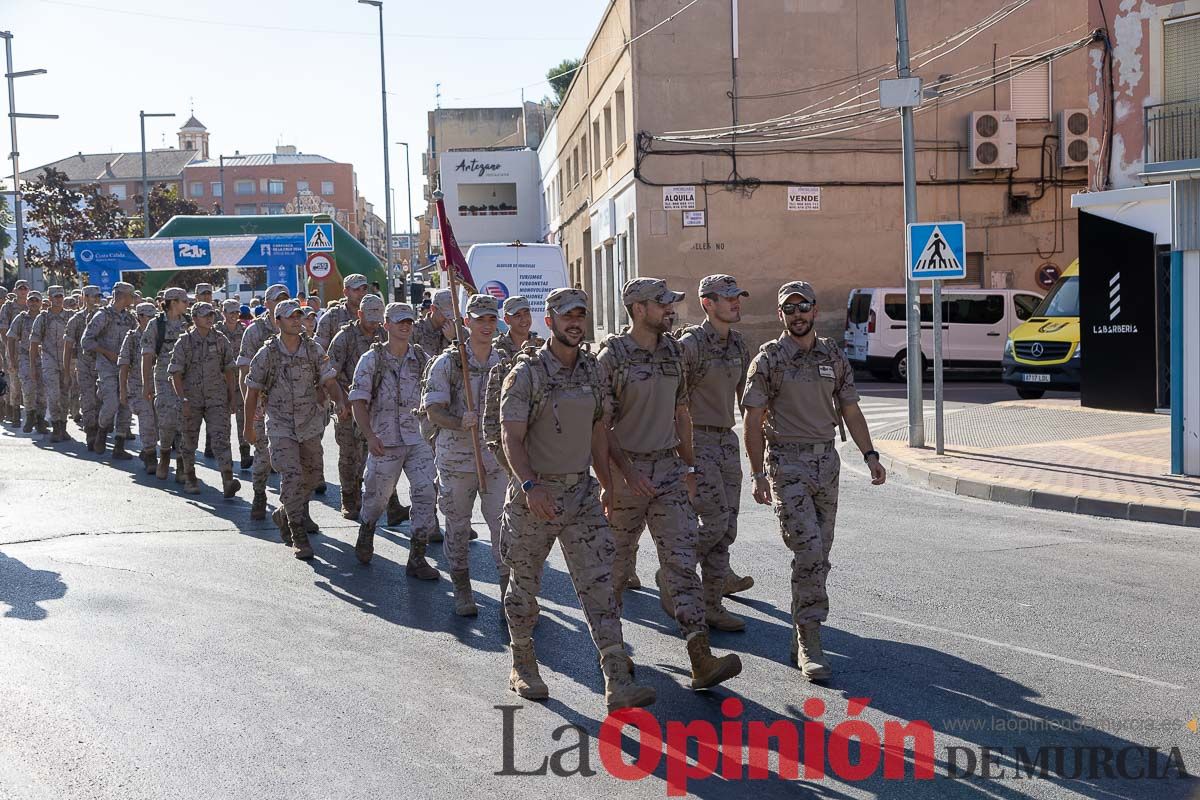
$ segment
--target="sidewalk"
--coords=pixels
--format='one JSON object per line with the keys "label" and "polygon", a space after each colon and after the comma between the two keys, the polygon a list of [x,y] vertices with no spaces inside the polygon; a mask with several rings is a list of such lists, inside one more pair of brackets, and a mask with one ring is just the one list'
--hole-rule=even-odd
{"label": "sidewalk", "polygon": [[1170,475],[1170,425],[1168,416],[1082,409],[1077,400],[1006,401],[950,414],[945,417],[945,456],[935,454],[933,416],[925,418],[926,449],[908,448],[906,424],[878,433],[875,442],[885,467],[908,480],[966,496],[1019,505],[1107,517],[1200,527],[1200,480]]}

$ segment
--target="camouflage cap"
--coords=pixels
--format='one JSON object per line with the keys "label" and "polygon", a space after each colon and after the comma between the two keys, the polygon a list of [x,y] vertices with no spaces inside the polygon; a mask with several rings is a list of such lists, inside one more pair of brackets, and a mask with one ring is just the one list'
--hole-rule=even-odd
{"label": "camouflage cap", "polygon": [[100,287],[96,285],[90,285],[83,287],[83,296],[88,297],[99,297],[101,293]]}
{"label": "camouflage cap", "polygon": [[551,292],[546,299],[546,308],[558,314],[562,314],[574,309],[581,309],[588,310],[588,296],[586,292],[580,289],[566,288],[560,288]]}
{"label": "camouflage cap", "polygon": [[307,298],[308,306],[315,309],[320,309],[322,304],[319,296],[312,295]]}
{"label": "camouflage cap", "polygon": [[301,311],[298,301],[289,299],[278,302],[274,310],[274,315],[275,319],[283,319],[291,316]]}
{"label": "camouflage cap", "polygon": [[390,323],[397,323],[406,320],[415,321],[416,317],[416,313],[411,305],[407,303],[397,302],[389,303],[386,309],[386,321]]}
{"label": "camouflage cap", "polygon": [[480,318],[484,316],[498,316],[499,312],[499,306],[496,298],[491,295],[479,294],[469,296],[466,307],[466,313],[473,318]]}
{"label": "camouflage cap", "polygon": [[134,288],[132,284],[125,282],[118,282],[114,284],[112,293],[114,296],[119,293],[127,294],[131,294],[134,292]]}
{"label": "camouflage cap", "polygon": [[65,291],[63,286],[58,285],[54,285],[47,288],[47,296],[52,297],[58,296],[61,297],[65,297]]}
{"label": "camouflage cap", "polygon": [[698,293],[701,297],[712,294],[724,297],[732,297],[749,296],[748,292],[739,288],[733,276],[721,274],[707,276],[700,281]]}
{"label": "camouflage cap", "polygon": [[209,283],[197,283],[194,288],[194,293],[197,297],[202,294],[211,294],[213,291],[213,286]]}
{"label": "camouflage cap", "polygon": [[343,282],[343,287],[347,289],[363,287],[368,285],[368,280],[363,274],[354,273],[344,277]]}
{"label": "camouflage cap", "polygon": [[521,311],[530,309],[530,304],[527,298],[518,295],[514,295],[505,299],[503,306],[503,312],[505,316],[515,314]]}
{"label": "camouflage cap", "polygon": [[212,304],[205,301],[201,301],[194,304],[191,311],[193,318],[203,316],[209,316],[214,315],[215,310]]}
{"label": "camouflage cap", "polygon": [[17,281],[14,285],[14,292],[22,289],[28,290],[30,288],[28,281],[22,279]]}
{"label": "camouflage cap", "polygon": [[432,294],[432,304],[448,314],[453,314],[454,306],[452,295],[449,289],[440,289]]}
{"label": "camouflage cap", "polygon": [[276,299],[283,295],[288,295],[289,293],[287,287],[282,284],[273,284],[267,288],[264,296],[267,301],[271,301]]}
{"label": "camouflage cap", "polygon": [[662,304],[668,304],[680,302],[686,296],[682,293],[669,290],[665,280],[654,278],[639,278],[628,281],[624,286],[622,293],[622,303],[627,306],[640,302],[652,301]]}
{"label": "camouflage cap", "polygon": [[817,298],[813,287],[808,283],[804,281],[792,281],[781,286],[778,293],[778,300],[779,304],[783,304],[791,295],[800,295],[808,301],[815,303]]}
{"label": "camouflage cap", "polygon": [[28,293],[27,297],[27,301],[41,301],[42,297],[41,293],[37,290],[33,290]]}
{"label": "camouflage cap", "polygon": [[73,295],[65,297],[63,305],[65,309],[73,310],[77,308],[79,303],[77,297]]}
{"label": "camouflage cap", "polygon": [[381,323],[384,321],[384,304],[383,299],[376,295],[370,294],[363,298],[360,304],[359,309],[363,319],[368,322]]}
{"label": "camouflage cap", "polygon": [[318,313],[317,309],[307,305],[303,305],[305,306],[301,306],[301,310],[304,317],[315,317]]}
{"label": "camouflage cap", "polygon": [[163,299],[165,303],[173,300],[187,300],[187,294],[184,289],[177,287],[169,287],[163,293]]}
{"label": "camouflage cap", "polygon": [[158,309],[153,303],[147,302],[142,302],[137,305],[135,310],[138,316],[153,317],[158,313]]}
{"label": "camouflage cap", "polygon": [[228,298],[221,302],[221,309],[223,313],[239,313],[241,307],[240,302],[237,298]]}

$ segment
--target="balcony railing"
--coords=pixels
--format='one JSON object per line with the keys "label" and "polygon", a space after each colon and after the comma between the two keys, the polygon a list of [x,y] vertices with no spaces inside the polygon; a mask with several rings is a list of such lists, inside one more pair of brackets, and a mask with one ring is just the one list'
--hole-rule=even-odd
{"label": "balcony railing", "polygon": [[1200,159],[1200,99],[1178,101],[1148,106],[1144,110],[1144,164],[1150,164]]}

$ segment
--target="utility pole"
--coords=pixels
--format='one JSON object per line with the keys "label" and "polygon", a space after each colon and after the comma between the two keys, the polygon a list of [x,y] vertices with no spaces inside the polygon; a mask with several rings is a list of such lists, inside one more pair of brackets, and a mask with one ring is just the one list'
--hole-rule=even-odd
{"label": "utility pole", "polygon": [[[907,264],[905,270],[907,347],[907,376],[909,447],[924,447],[923,390],[920,303],[918,283],[907,277]],[[905,231],[909,224],[917,222],[916,170],[914,137],[913,106],[902,106],[900,110],[902,127],[904,210]],[[895,0],[897,52],[897,74],[900,79],[911,78],[908,22],[906,0]]]}
{"label": "utility pole", "polygon": [[141,168],[143,207],[143,238],[149,238],[151,234],[151,223],[149,210],[150,206],[150,199],[148,179],[147,156],[145,128],[145,119],[149,117],[174,117],[175,113],[148,113],[143,110],[139,111],[141,140]]}
{"label": "utility pole", "polygon": [[18,274],[19,279],[29,280],[31,276],[25,265],[24,240],[24,225],[19,163],[19,152],[17,134],[17,118],[50,119],[57,119],[59,115],[49,114],[17,113],[15,107],[15,97],[14,80],[18,78],[46,74],[46,69],[37,69],[15,72],[13,68],[12,45],[13,34],[8,31],[0,31],[0,38],[5,39],[6,61],[6,73],[9,107],[11,146],[10,156],[13,167],[13,188]]}
{"label": "utility pole", "polygon": [[399,142],[405,149],[407,199],[408,233],[408,256],[407,289],[410,294],[409,298],[411,301],[411,289],[414,279],[414,256],[413,228],[412,201],[409,144],[405,142]]}
{"label": "utility pole", "polygon": [[393,259],[392,242],[392,215],[390,179],[388,123],[383,17],[382,12],[382,0],[358,0],[359,3],[374,6],[378,11],[381,73],[382,121],[385,209],[386,256],[385,274],[390,282]]}

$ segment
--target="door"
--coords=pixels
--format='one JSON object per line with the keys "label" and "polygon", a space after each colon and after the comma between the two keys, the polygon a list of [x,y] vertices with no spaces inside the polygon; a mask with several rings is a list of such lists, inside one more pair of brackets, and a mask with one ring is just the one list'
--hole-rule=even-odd
{"label": "door", "polygon": [[1041,302],[1042,297],[1036,294],[1017,292],[1012,295],[1012,303],[1008,317],[1008,333],[1032,317],[1036,309]]}
{"label": "door", "polygon": [[1008,329],[1006,318],[1005,297],[1002,293],[956,293],[945,296],[946,318],[949,324],[951,345],[944,348],[944,358],[957,368],[999,368]]}
{"label": "door", "polygon": [[[848,297],[847,315],[845,333],[845,341],[847,356],[851,361],[864,362],[868,354],[868,336],[870,329],[872,291],[867,289],[855,289]],[[878,314],[875,321],[878,325]]]}

